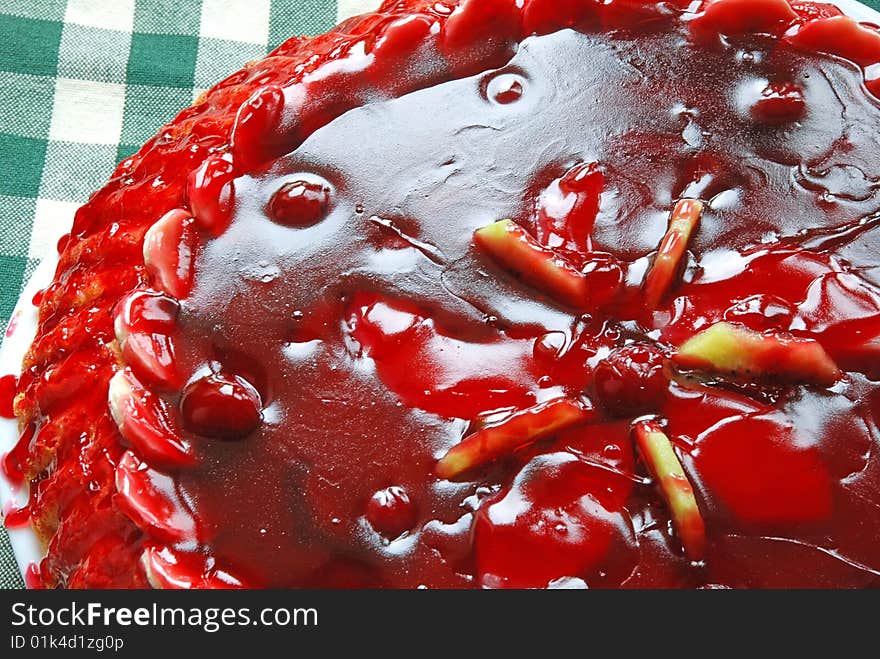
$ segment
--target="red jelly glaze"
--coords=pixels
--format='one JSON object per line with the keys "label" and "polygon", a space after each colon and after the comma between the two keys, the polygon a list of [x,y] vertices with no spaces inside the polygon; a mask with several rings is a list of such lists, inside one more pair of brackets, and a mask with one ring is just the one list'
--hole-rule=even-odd
{"label": "red jelly glaze", "polygon": [[0,417],[11,419],[15,417],[13,406],[18,383],[17,378],[13,375],[0,376]]}
{"label": "red jelly glaze", "polygon": [[[774,20],[745,25],[734,1],[702,24],[730,38],[688,43],[695,32],[673,19],[683,4],[614,1],[599,8],[603,24],[629,28],[616,36],[555,33],[537,1],[530,3],[532,30],[549,33],[524,45],[503,74],[518,76],[508,103],[486,104],[484,93],[495,74],[443,84],[364,112],[356,110],[311,136],[346,110],[373,101],[357,74],[310,81],[292,142],[307,141],[294,153],[234,181],[231,161],[189,186],[189,204],[209,236],[193,293],[182,306],[178,356],[182,373],[237,371],[227,360],[255,362],[266,421],[239,442],[199,442],[199,466],[168,477],[199,526],[198,551],[253,586],[679,586],[866,585],[874,583],[880,553],[860,530],[878,527],[878,468],[873,458],[875,384],[859,372],[875,336],[874,256],[872,174],[878,170],[874,138],[836,121],[844,102],[854,123],[876,121],[878,111],[853,67],[742,31],[780,32],[786,20],[810,24],[775,1],[744,3]],[[139,283],[138,236],[164,212],[184,204],[182,180],[208,158],[217,167],[238,108],[267,84],[295,85],[332,58],[358,50],[358,24],[350,20],[344,32],[282,45],[274,60],[230,77],[117,169],[116,177],[78,213],[71,242],[41,308],[40,331],[21,377],[25,420],[105,413],[99,396],[78,401],[65,394],[56,378],[85,367],[106,383],[115,355],[102,347],[113,336],[106,317],[116,299]],[[570,429],[451,484],[432,478],[435,459],[488,419],[561,395],[581,395],[604,358],[632,340],[668,351],[706,325],[729,316],[814,338],[855,365],[835,391],[787,385],[742,391],[723,381],[670,383],[651,404],[664,419],[695,487],[711,535],[705,568],[690,567],[670,529],[668,512],[633,460],[626,419]],[[107,503],[120,439],[103,418],[87,446],[65,424],[45,425],[16,455],[12,470],[39,482],[31,506],[36,524],[58,517],[43,580],[49,584],[142,584],[143,532]],[[511,278],[479,269],[471,243],[474,228],[513,216],[536,234],[554,197],[564,209],[551,223],[578,267],[608,274],[607,293],[580,317],[541,301]],[[412,52],[411,90],[505,63],[524,29],[517,3],[468,1],[450,11],[411,3],[444,27],[426,50],[394,44],[394,53]],[[683,185],[709,203],[682,283],[655,314],[643,309],[638,284]],[[280,183],[303,171],[326,178],[338,192],[323,218],[295,231],[263,216]],[[787,134],[770,124],[757,131],[748,108],[758,81],[799,84],[807,109]],[[392,482],[407,492],[415,519],[401,535],[363,533],[370,500]],[[447,63],[431,79],[415,64],[435,46]],[[546,95],[576,69],[578,76],[572,98]],[[432,118],[432,136],[410,134],[413,116]],[[750,458],[779,461],[786,473],[751,469]],[[83,464],[94,470],[94,491],[81,488]],[[738,423],[755,435],[738,454]],[[42,474],[47,454],[57,456],[56,466]],[[851,346],[853,322],[865,344]],[[485,6],[498,11],[498,21],[486,21]],[[735,463],[738,479],[721,467]]]}
{"label": "red jelly glaze", "polygon": [[22,484],[25,480],[26,474],[25,470],[31,448],[31,442],[33,441],[36,430],[36,426],[30,423],[25,429],[13,449],[3,456],[2,461],[2,468],[5,475],[13,484],[18,485]]}
{"label": "red jelly glaze", "polygon": [[806,113],[806,105],[801,90],[796,86],[790,83],[770,84],[761,92],[761,96],[752,106],[750,110],[752,115],[757,122],[767,124],[783,124],[792,122],[801,118]]}

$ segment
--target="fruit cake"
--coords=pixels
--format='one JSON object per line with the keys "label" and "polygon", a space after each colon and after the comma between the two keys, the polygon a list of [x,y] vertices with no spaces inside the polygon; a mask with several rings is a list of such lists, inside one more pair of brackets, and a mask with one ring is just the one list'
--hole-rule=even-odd
{"label": "fruit cake", "polygon": [[219,83],[128,159],[77,213],[52,283],[39,297],[39,331],[3,404],[21,420],[21,440],[2,460],[7,477],[30,488],[29,504],[7,514],[7,526],[31,523],[46,545],[45,558],[28,573],[33,587],[691,588],[868,587],[880,584],[880,72],[880,32],[827,4],[781,0],[389,0],[378,12],[353,18],[318,38],[295,38]]}

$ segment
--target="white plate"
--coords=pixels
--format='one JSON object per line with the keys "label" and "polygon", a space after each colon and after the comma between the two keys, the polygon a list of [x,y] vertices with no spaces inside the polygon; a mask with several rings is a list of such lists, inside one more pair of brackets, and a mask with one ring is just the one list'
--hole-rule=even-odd
{"label": "white plate", "polygon": [[[45,258],[30,279],[11,317],[10,326],[0,348],[0,376],[19,373],[23,359],[36,332],[36,311],[31,302],[36,292],[48,286],[52,282],[58,255],[53,251],[51,255]],[[30,527],[9,531],[10,542],[20,569],[23,575],[30,564],[41,560],[43,551],[37,537]],[[27,491],[8,482],[0,470],[0,510],[6,511],[11,507],[21,506],[27,502]],[[856,20],[880,24],[880,13],[854,0],[835,0],[835,4]],[[9,451],[18,442],[19,432],[16,421],[0,418],[0,456]],[[65,233],[72,222],[72,218],[58,218],[56,240]]]}

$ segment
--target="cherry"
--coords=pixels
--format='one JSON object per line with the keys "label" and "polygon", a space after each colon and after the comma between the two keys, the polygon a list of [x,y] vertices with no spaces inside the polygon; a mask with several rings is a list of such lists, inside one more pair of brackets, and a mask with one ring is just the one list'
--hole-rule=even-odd
{"label": "cherry", "polygon": [[279,145],[273,143],[273,137],[281,120],[284,104],[284,95],[282,89],[274,84],[255,92],[242,106],[238,112],[231,136],[233,158],[241,169],[248,170],[271,158]]}
{"label": "cherry", "polygon": [[186,429],[199,435],[226,440],[240,439],[251,433],[260,424],[262,404],[261,397],[255,388],[243,378],[218,374],[212,374],[190,383],[184,391],[180,403],[181,415]]}
{"label": "cherry", "polygon": [[413,527],[416,522],[416,510],[405,489],[399,486],[390,486],[375,493],[367,503],[366,516],[367,520],[378,533],[389,539],[395,539]]}
{"label": "cherry", "polygon": [[779,125],[793,122],[803,117],[806,111],[806,105],[801,88],[791,83],[770,83],[763,90],[759,99],[752,105],[750,110],[752,118],[757,122],[770,125]]}
{"label": "cherry", "polygon": [[614,301],[622,289],[625,275],[623,264],[611,255],[599,252],[591,252],[589,261],[583,266],[582,273],[587,280],[589,292],[587,306],[589,310],[594,311]]}
{"label": "cherry", "polygon": [[186,198],[195,220],[196,225],[215,237],[221,235],[229,224],[234,203],[234,169],[231,156],[226,154],[210,156],[197,168],[187,176]]}
{"label": "cherry", "polygon": [[614,349],[596,368],[594,375],[594,383],[595,393],[606,412],[614,416],[634,416],[656,410],[662,402],[667,388],[667,381],[663,373],[664,355],[659,349],[648,345],[636,343]]}
{"label": "cherry", "polygon": [[319,182],[302,180],[296,180],[284,184],[273,196],[269,204],[269,214],[274,221],[287,227],[305,227],[313,225],[320,221],[325,216],[330,202],[331,192],[329,184],[323,181]]}

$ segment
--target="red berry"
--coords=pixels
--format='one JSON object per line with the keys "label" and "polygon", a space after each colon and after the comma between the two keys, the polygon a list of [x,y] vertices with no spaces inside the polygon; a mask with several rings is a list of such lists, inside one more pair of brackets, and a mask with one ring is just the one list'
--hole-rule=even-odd
{"label": "red berry", "polygon": [[196,225],[216,238],[225,231],[229,224],[234,203],[234,169],[231,157],[227,154],[209,157],[197,168],[190,173],[187,178],[186,197]]}
{"label": "red berry", "polygon": [[330,201],[331,192],[329,184],[323,182],[296,180],[285,184],[275,193],[270,201],[269,210],[271,218],[277,223],[291,227],[305,227],[313,225],[323,219],[326,214]]}
{"label": "red berry", "polygon": [[184,391],[180,404],[182,419],[187,430],[203,436],[227,440],[241,439],[251,433],[260,424],[262,404],[260,395],[252,385],[240,377],[217,374],[211,374],[188,385]]}
{"label": "red berry", "polygon": [[615,416],[633,416],[653,411],[661,404],[667,387],[667,381],[663,373],[664,355],[659,349],[643,344],[632,344],[614,349],[597,367],[594,374],[595,393],[606,412]]}
{"label": "red berry", "polygon": [[375,493],[367,503],[366,519],[378,533],[389,539],[395,539],[412,528],[416,522],[416,510],[405,489],[398,486],[390,486]]}
{"label": "red berry", "polygon": [[772,125],[776,125],[794,122],[803,117],[806,111],[806,104],[801,89],[792,83],[770,83],[762,92],[760,97],[752,106],[750,111],[753,118],[756,122]]}
{"label": "red berry", "polygon": [[241,107],[232,130],[231,138],[233,159],[242,170],[249,170],[279,154],[280,146],[276,134],[283,112],[285,100],[283,91],[277,85],[270,85],[255,92]]}

